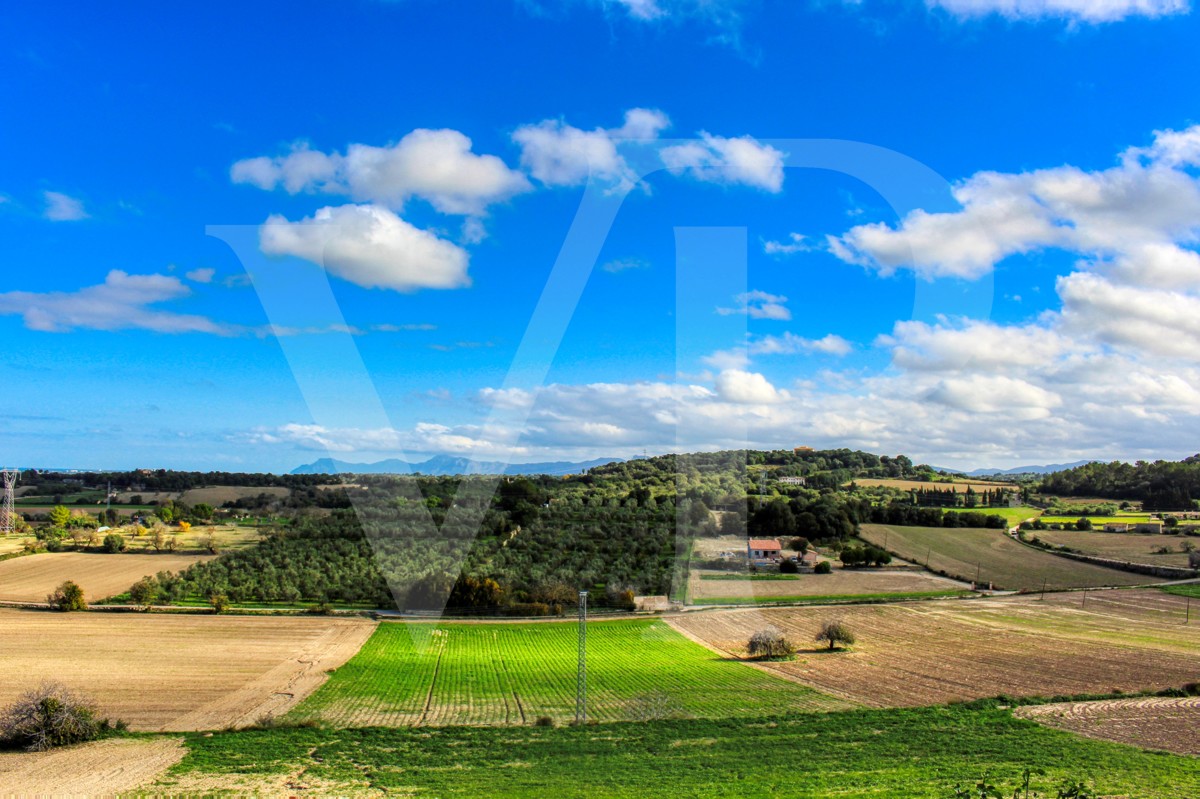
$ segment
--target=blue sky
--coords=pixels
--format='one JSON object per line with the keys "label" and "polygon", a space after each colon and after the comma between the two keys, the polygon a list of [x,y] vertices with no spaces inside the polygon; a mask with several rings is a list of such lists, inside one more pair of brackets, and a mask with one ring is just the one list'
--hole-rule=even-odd
{"label": "blue sky", "polygon": [[9,279],[0,294],[0,327],[6,335],[3,460],[18,465],[284,470],[326,454],[352,461],[447,454],[530,462],[738,446],[851,446],[959,467],[1191,454],[1200,426],[1200,181],[1199,22],[1182,0],[974,0],[781,3],[723,0],[493,0],[485,3],[361,2],[190,6],[36,3],[3,20],[0,229],[9,248]]}

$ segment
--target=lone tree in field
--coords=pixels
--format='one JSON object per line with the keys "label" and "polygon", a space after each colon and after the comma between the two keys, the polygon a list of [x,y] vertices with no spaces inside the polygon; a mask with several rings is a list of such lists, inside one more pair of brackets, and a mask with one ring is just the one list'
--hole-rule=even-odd
{"label": "lone tree in field", "polygon": [[63,612],[87,610],[87,605],[82,588],[73,581],[65,581],[47,597],[47,602],[53,607]]}
{"label": "lone tree in field", "polygon": [[98,719],[95,707],[91,700],[57,683],[47,683],[27,693],[0,713],[0,739],[10,746],[18,747],[31,751],[43,751],[54,747],[75,744],[95,739],[111,729],[109,723]]}
{"label": "lone tree in field", "polygon": [[834,650],[839,643],[848,646],[853,645],[856,641],[856,637],[850,629],[840,621],[827,621],[815,637],[816,642],[827,642],[830,651]]}
{"label": "lone tree in field", "polygon": [[747,649],[750,657],[762,660],[773,660],[790,658],[795,652],[795,647],[780,630],[774,627],[768,627],[753,634],[748,643]]}

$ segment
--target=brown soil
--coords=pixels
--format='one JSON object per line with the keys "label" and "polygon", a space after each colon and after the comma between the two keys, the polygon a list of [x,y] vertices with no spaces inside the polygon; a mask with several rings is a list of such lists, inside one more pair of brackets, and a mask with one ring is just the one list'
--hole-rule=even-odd
{"label": "brown soil", "polygon": [[1067,730],[1088,737],[1181,754],[1200,755],[1200,697],[1182,698],[1141,698],[1041,705],[1018,708],[1014,714],[1055,728]]}
{"label": "brown soil", "polygon": [[66,580],[74,581],[82,587],[88,602],[95,602],[123,592],[142,577],[155,574],[159,571],[179,571],[195,563],[215,557],[210,555],[167,553],[145,553],[61,552],[19,557],[0,562],[0,601],[45,602],[48,594]]}
{"label": "brown soil", "polygon": [[316,617],[256,617],[113,613],[64,613],[0,609],[0,705],[8,704],[48,675],[95,698],[105,716],[126,721],[132,729],[150,731],[213,729],[252,723],[262,716],[282,713],[307,696],[324,680],[326,671],[341,665],[357,651],[374,630],[374,624],[365,620]]}
{"label": "brown soil", "polygon": [[[740,657],[752,632],[771,624],[783,630],[802,650],[795,661],[767,664],[767,668],[798,680],[828,694],[875,707],[917,706],[1000,695],[1045,696],[1171,688],[1200,679],[1200,625],[1183,626],[1181,608],[1155,609],[1181,599],[1152,591],[1120,591],[1129,601],[1111,608],[1093,598],[1087,611],[1026,597],[991,600],[956,600],[876,606],[753,609],[698,613],[667,619],[672,626],[726,653]],[[849,651],[825,652],[812,640],[823,621],[836,618],[845,622],[860,639]],[[1146,595],[1144,606],[1138,604],[1139,595]]]}
{"label": "brown soil", "polygon": [[135,789],[153,780],[180,760],[186,752],[181,738],[160,738],[152,740],[112,739],[44,752],[0,754],[0,796],[108,796]]}

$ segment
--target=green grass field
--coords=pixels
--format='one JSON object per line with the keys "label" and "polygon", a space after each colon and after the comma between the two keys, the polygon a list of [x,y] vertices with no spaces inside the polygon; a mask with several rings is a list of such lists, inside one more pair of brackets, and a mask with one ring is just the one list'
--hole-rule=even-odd
{"label": "green grass field", "polygon": [[[1172,594],[1200,599],[1200,583],[1194,583],[1192,584],[1165,586],[1162,590]],[[1197,613],[1196,618],[1200,621],[1200,606],[1196,606]]]}
{"label": "green grass field", "polygon": [[929,568],[966,580],[975,580],[977,575],[981,583],[993,582],[996,587],[1015,590],[1039,590],[1045,582],[1047,589],[1057,589],[1145,584],[1155,582],[1155,578],[1072,560],[1037,550],[1013,540],[1004,531],[987,529],[911,527],[863,524],[859,536],[871,543],[885,548],[903,558],[924,564],[928,561]]}
{"label": "green grass field", "polygon": [[946,512],[956,512],[960,513],[971,512],[983,513],[987,515],[998,515],[1004,517],[1010,526],[1014,526],[1025,520],[1039,517],[1043,511],[1038,508],[1022,506],[1021,507],[987,508],[946,508]]}
{"label": "green grass field", "polygon": [[[1130,514],[1115,516],[1088,516],[1094,527],[1098,527],[1108,523],[1137,524],[1152,521],[1162,521],[1151,518],[1150,514],[1143,513],[1139,514]],[[1042,521],[1048,524],[1074,524],[1081,516],[1075,515],[1047,516],[1041,516]]]}
{"label": "green grass field", "polygon": [[956,784],[973,784],[984,773],[1011,792],[1024,768],[1045,769],[1033,787],[1046,797],[1068,778],[1086,779],[1100,795],[1166,799],[1200,795],[1200,759],[1143,752],[1134,748],[1081,738],[1013,717],[1008,710],[954,706],[922,709],[805,714],[759,719],[691,720],[565,728],[323,729],[277,729],[188,735],[189,753],[148,793],[215,795],[270,793],[263,785],[310,785],[324,795],[362,795],[530,797],[838,797],[868,799],[949,799]]}
{"label": "green grass field", "polygon": [[[328,681],[289,714],[289,720],[317,719],[341,726],[487,724],[528,724],[545,715],[563,723],[574,715],[577,654],[577,625],[555,623],[470,624],[384,623],[351,660],[334,672]],[[846,708],[848,704],[726,658],[690,641],[658,620],[616,620],[593,622],[588,627],[588,683],[589,717],[600,721],[631,720],[669,716],[731,717],[791,711]]]}

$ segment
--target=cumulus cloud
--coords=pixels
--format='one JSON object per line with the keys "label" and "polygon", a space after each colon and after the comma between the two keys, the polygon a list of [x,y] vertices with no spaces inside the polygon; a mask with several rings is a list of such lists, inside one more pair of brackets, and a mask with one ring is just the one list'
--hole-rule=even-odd
{"label": "cumulus cloud", "polygon": [[535,179],[548,186],[564,186],[581,185],[590,178],[628,189],[637,183],[637,175],[618,151],[617,143],[622,140],[655,140],[670,124],[669,118],[659,110],[636,108],[626,111],[623,126],[611,129],[597,128],[589,132],[572,126],[560,120],[545,120],[536,124],[519,127],[511,136],[521,149],[521,163]]}
{"label": "cumulus cloud", "polygon": [[1048,248],[1061,248],[1092,257],[1111,258],[1153,246],[1195,241],[1200,228],[1200,182],[1182,167],[1191,163],[1191,140],[1200,136],[1200,125],[1181,132],[1159,131],[1152,147],[1124,152],[1119,167],[1090,172],[1069,166],[1012,174],[980,172],[957,185],[952,192],[963,208],[956,212],[930,213],[919,209],[907,215],[896,228],[880,223],[856,226],[840,237],[828,237],[831,252],[843,261],[866,266],[887,274],[903,267],[926,279],[949,277],[975,279],[989,272],[1005,257]]}
{"label": "cumulus cloud", "polygon": [[43,191],[43,197],[46,205],[43,214],[45,219],[53,221],[75,221],[89,218],[89,214],[85,211],[82,201],[65,194],[53,191]]}
{"label": "cumulus cloud", "polygon": [[649,267],[649,263],[643,259],[637,258],[622,258],[609,261],[603,264],[600,268],[604,271],[612,273],[616,273],[638,269],[644,269]]}
{"label": "cumulus cloud", "polygon": [[0,294],[0,314],[22,316],[26,327],[32,330],[48,332],[63,332],[80,329],[113,331],[131,329],[148,330],[161,333],[201,333],[231,335],[239,332],[237,328],[219,323],[202,316],[175,313],[152,309],[154,305],[187,297],[192,291],[176,277],[158,274],[132,275],[120,270],[112,270],[106,277],[104,283],[69,292],[45,292],[12,291]]}
{"label": "cumulus cloud", "polygon": [[700,131],[701,142],[691,142],[663,148],[661,155],[664,164],[675,174],[686,174],[699,181],[730,185],[746,185],[774,193],[781,191],[784,177],[783,171],[785,154],[772,146],[762,144],[752,137],[725,138]]}
{"label": "cumulus cloud", "polygon": [[716,312],[721,315],[734,315],[743,314],[755,319],[786,320],[791,320],[791,313],[786,307],[787,297],[760,291],[751,291],[734,296],[737,306],[731,308],[727,307],[717,307]]}
{"label": "cumulus cloud", "polygon": [[736,369],[726,369],[718,374],[715,380],[716,394],[722,399],[728,402],[739,404],[773,404],[786,398],[786,392],[780,392],[763,374]]}
{"label": "cumulus cloud", "polygon": [[313,216],[294,222],[278,215],[272,215],[260,229],[260,247],[267,255],[290,255],[315,263],[334,275],[365,288],[382,288],[405,292],[424,288],[447,289],[469,285],[467,253],[456,245],[410,224],[386,208],[372,205],[348,205],[322,208]]}
{"label": "cumulus cloud", "polygon": [[1048,18],[1057,18],[1086,23],[1101,23],[1117,21],[1132,17],[1145,17],[1154,18],[1187,13],[1191,10],[1187,0],[925,0],[929,8],[941,8],[960,18],[978,17],[996,14],[1012,19],[1034,20]]}
{"label": "cumulus cloud", "polygon": [[349,145],[345,153],[326,153],[310,149],[304,144],[295,145],[287,155],[272,157],[264,156],[237,161],[231,168],[231,180],[269,190],[281,188],[292,194],[307,192],[346,195],[359,202],[365,201],[400,210],[411,197],[422,198],[443,214],[482,215],[489,204],[502,201],[532,188],[524,175],[509,168],[498,156],[474,154],[471,140],[459,131],[416,129],[394,144],[381,147],[358,143]]}

